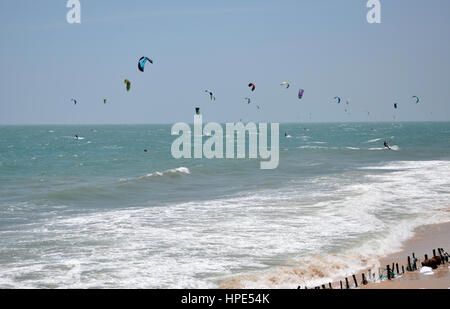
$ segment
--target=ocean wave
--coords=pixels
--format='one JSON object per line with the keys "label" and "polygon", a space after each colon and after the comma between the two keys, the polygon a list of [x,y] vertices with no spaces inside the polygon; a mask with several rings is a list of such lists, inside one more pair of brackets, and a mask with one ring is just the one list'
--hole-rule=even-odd
{"label": "ocean wave", "polygon": [[263,288],[278,289],[291,289],[300,286],[306,286],[310,287],[319,286],[350,276],[355,273],[355,270],[362,270],[367,268],[376,269],[380,266],[377,257],[369,257],[353,252],[324,255],[312,255],[304,258],[301,263],[295,266],[286,267],[280,267],[260,273],[241,275],[225,280],[219,284],[219,288],[226,289],[259,289]]}
{"label": "ocean wave", "polygon": [[299,149],[328,149],[328,147],[320,146],[315,146],[308,145],[304,146],[296,147]]}
{"label": "ocean wave", "polygon": [[[342,241],[335,237],[345,231],[353,236],[345,240],[347,249],[340,250],[336,253],[328,253],[322,248],[308,250],[318,253],[295,257],[285,266],[272,267],[266,270],[235,275],[221,281],[219,287],[232,289],[275,288],[294,288],[298,285],[312,287],[337,281],[356,273],[367,269],[378,270],[380,258],[400,249],[403,242],[413,237],[415,228],[423,225],[443,223],[450,220],[448,201],[450,197],[450,161],[401,161],[378,166],[368,167],[360,169],[384,169],[390,172],[383,174],[368,174],[368,182],[348,184],[333,193],[336,198],[319,204],[326,206],[330,215],[327,220],[340,218],[346,220],[339,223],[346,226],[344,230],[328,225],[328,236],[334,238],[336,243]],[[356,217],[365,218],[358,228],[356,225]],[[325,244],[328,238],[326,236],[321,238],[321,243]],[[367,235],[363,237],[359,236],[352,240],[356,234]],[[344,195],[343,201],[336,197]]]}
{"label": "ocean wave", "polygon": [[366,142],[367,143],[372,143],[377,142],[385,139],[381,138],[375,138],[377,139],[373,139]]}
{"label": "ocean wave", "polygon": [[390,149],[388,149],[384,147],[376,147],[368,148],[368,150],[373,151],[384,150],[399,151],[400,149],[401,148],[397,145],[392,145],[394,146],[390,146]]}
{"label": "ocean wave", "polygon": [[[415,226],[449,221],[450,177],[450,161],[399,161],[366,168],[384,168],[387,172],[359,170],[348,174],[328,175],[308,179],[307,186],[302,187],[296,183],[286,184],[283,189],[259,189],[246,194],[153,207],[109,209],[94,212],[76,213],[69,216],[46,216],[44,221],[33,221],[22,226],[0,230],[0,236],[5,245],[2,249],[4,260],[0,266],[0,287],[63,288],[212,288],[219,287],[242,288],[294,288],[298,285],[312,287],[330,282],[369,267],[376,270],[378,257],[399,249],[403,240],[411,238]],[[153,172],[151,178],[173,173],[183,175],[191,172],[185,166],[161,172]],[[79,267],[81,280],[72,280],[74,267]],[[29,214],[27,207],[22,210]]]}
{"label": "ocean wave", "polygon": [[188,168],[184,167],[180,167],[178,168],[170,169],[162,172],[158,172],[150,173],[144,176],[139,177],[139,179],[142,179],[154,177],[169,176],[173,176],[188,175],[190,174],[190,170]]}
{"label": "ocean wave", "polygon": [[185,175],[190,175],[191,171],[186,167],[177,167],[179,168],[169,169],[162,172],[157,171],[152,173],[147,174],[133,179],[123,178],[119,179],[120,182],[128,182],[134,180],[142,180],[154,178],[167,176],[168,177],[179,177]]}

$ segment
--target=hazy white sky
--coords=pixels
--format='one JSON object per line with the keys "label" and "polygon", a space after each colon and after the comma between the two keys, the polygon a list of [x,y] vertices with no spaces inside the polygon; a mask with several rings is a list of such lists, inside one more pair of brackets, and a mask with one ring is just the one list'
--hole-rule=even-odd
{"label": "hazy white sky", "polygon": [[[134,0],[126,1],[82,0],[82,24],[74,25],[66,23],[66,0],[14,1],[0,1],[0,124],[139,123],[174,123],[180,121],[192,121],[195,107],[201,107],[205,121],[255,121],[290,122],[310,121],[391,121],[395,115],[397,120],[450,120],[450,18],[450,0],[382,0],[382,24],[367,24],[367,0],[217,1],[160,1]],[[137,70],[138,59],[143,56],[151,57],[155,63],[146,67],[145,74]],[[350,101],[349,113],[345,112],[345,104],[337,105],[333,99],[336,95]],[[204,89],[212,89],[217,99],[212,104]],[[132,90],[127,93],[123,82],[126,77],[132,82]],[[306,89],[303,100],[297,99],[298,88]],[[284,80],[292,86],[287,90],[279,86]],[[248,87],[250,81],[258,87],[253,94]],[[414,104],[413,95],[421,97],[421,104]],[[244,97],[252,97],[252,104],[246,105]],[[71,103],[70,98],[78,99],[77,107]],[[393,103],[398,102],[399,110],[394,110]],[[108,105],[103,105],[103,98],[108,98]]]}

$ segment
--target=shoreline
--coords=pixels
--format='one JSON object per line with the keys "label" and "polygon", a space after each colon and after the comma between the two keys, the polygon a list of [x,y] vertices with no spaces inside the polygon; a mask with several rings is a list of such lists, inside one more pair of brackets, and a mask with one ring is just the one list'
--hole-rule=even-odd
{"label": "shoreline", "polygon": [[[446,252],[450,252],[450,222],[419,226],[414,231],[414,236],[402,243],[400,250],[397,251],[380,258],[379,263],[381,268],[398,263],[401,274],[391,280],[384,279],[370,282],[368,275],[369,269],[355,273],[358,287],[356,287],[353,276],[347,277],[350,288],[365,289],[450,289],[450,262],[441,265],[431,273],[427,274],[421,274],[420,270],[422,267],[421,262],[424,261],[426,254],[430,259],[433,255],[433,250],[436,249],[436,255],[438,248],[443,248]],[[417,271],[407,272],[408,256],[412,257],[413,252],[417,260]],[[340,282],[336,280],[332,285],[333,289],[340,288]],[[372,277],[374,273],[378,279],[379,269],[371,269]],[[363,274],[369,282],[365,285],[362,284],[362,278]],[[346,289],[346,278],[342,278],[343,289]],[[403,266],[406,272],[402,274],[402,266]],[[328,283],[324,288],[329,288]]]}
{"label": "shoreline", "polygon": [[[413,230],[410,238],[403,241],[390,253],[375,256],[371,259],[361,256],[359,262],[357,256],[354,256],[355,260],[354,266],[358,264],[362,266],[353,271],[349,270],[350,264],[345,264],[345,260],[339,259],[344,265],[333,263],[329,260],[338,256],[332,254],[322,259],[318,256],[314,256],[318,265],[306,263],[306,266],[280,268],[277,272],[269,272],[263,275],[263,279],[251,275],[243,275],[231,277],[219,282],[218,289],[239,289],[258,288],[258,281],[262,280],[276,285],[282,289],[291,289],[293,284],[299,289],[346,289],[348,281],[348,288],[353,289],[418,289],[422,288],[439,289],[450,289],[450,261],[440,266],[431,273],[425,274],[420,274],[421,264],[427,254],[429,259],[433,257],[433,250],[439,255],[437,248],[443,248],[445,252],[450,252],[450,222],[438,223],[419,226]],[[395,268],[396,277],[391,280],[387,279],[386,265],[392,265],[398,264],[399,273]],[[413,252],[417,260],[416,265],[418,270],[409,272],[407,270],[409,255],[413,264]],[[303,279],[308,276],[314,276],[307,279],[307,284],[298,282],[294,277]],[[379,281],[379,269],[384,277]],[[369,269],[372,275],[372,280],[369,279]],[[365,279],[367,284],[363,285],[363,274]],[[325,265],[325,272],[320,268]],[[402,274],[402,265],[405,272]]]}
{"label": "shoreline", "polygon": [[380,259],[380,265],[392,265],[392,263],[399,263],[401,272],[401,264],[406,268],[408,256],[412,257],[413,252],[418,260],[417,265],[418,270],[413,272],[408,272],[392,280],[387,280],[377,283],[370,283],[360,288],[365,289],[450,289],[450,263],[442,264],[429,275],[420,273],[421,263],[425,258],[425,253],[430,259],[433,255],[433,248],[438,256],[437,248],[442,248],[449,253],[450,249],[450,222],[446,223],[420,226],[414,230],[414,237],[404,242],[400,251],[391,254]]}

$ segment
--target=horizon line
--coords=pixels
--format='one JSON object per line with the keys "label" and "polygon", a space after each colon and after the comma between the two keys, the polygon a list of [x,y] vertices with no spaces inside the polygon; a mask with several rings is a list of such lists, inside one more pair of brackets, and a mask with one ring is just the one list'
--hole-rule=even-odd
{"label": "horizon line", "polygon": [[[450,122],[450,120],[416,120],[394,121],[389,121],[384,121],[320,121],[298,122],[273,122],[261,121],[261,123],[268,123],[291,124],[346,124],[360,124],[365,123],[369,124],[380,123],[435,123]],[[24,124],[18,123],[16,124],[0,124],[0,127],[15,126],[104,126],[135,125],[139,126],[146,125],[173,125],[176,123],[89,123],[81,124],[73,123],[69,124],[47,123],[38,123]],[[222,122],[216,122],[220,124],[231,123],[240,123],[238,122]],[[254,120],[249,122],[255,122]],[[188,124],[194,124],[189,122]]]}

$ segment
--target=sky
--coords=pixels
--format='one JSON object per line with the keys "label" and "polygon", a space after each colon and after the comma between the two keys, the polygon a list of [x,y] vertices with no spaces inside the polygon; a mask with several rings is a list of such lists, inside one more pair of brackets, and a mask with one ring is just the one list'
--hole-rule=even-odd
{"label": "sky", "polygon": [[[0,125],[17,124],[138,124],[192,122],[196,107],[200,107],[205,122],[235,122],[239,121],[276,122],[329,122],[384,121],[398,121],[450,121],[450,0],[381,0],[381,24],[367,23],[367,0],[291,0],[163,1],[133,0],[125,1],[81,0],[81,24],[69,24],[66,20],[68,9],[65,0],[16,0],[0,2]],[[151,57],[155,64],[147,64],[144,73],[138,71],[137,64],[141,56]],[[125,90],[124,79],[132,81],[131,92]],[[213,91],[217,100],[212,102],[205,90]],[[304,99],[299,100],[297,94],[300,88],[305,89]],[[285,80],[292,86],[287,90],[279,85]],[[336,95],[350,105],[335,103]],[[250,81],[256,85],[255,93],[248,88]],[[421,97],[420,103],[415,105],[414,95]],[[251,97],[251,105],[244,102],[246,97]],[[71,101],[72,97],[78,101],[76,107]],[[393,103],[398,103],[399,108],[395,111]]]}

